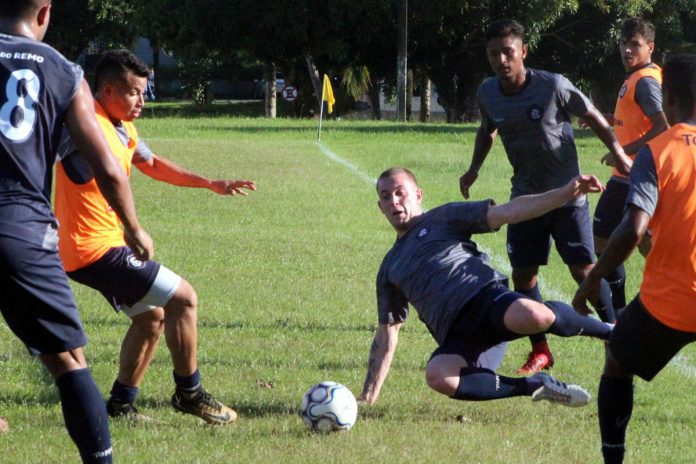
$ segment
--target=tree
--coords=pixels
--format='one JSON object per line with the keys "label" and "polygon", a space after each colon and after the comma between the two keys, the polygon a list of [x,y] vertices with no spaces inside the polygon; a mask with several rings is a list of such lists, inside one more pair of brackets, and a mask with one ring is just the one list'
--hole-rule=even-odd
{"label": "tree", "polygon": [[134,2],[126,0],[66,0],[53,3],[51,10],[51,26],[48,30],[46,37],[46,42],[55,47],[69,59],[76,60],[89,43],[94,40],[100,41],[107,46],[123,46],[130,45],[135,37],[135,29],[131,26]]}
{"label": "tree", "polygon": [[618,90],[623,80],[624,72],[620,59],[618,48],[621,25],[626,18],[638,16],[651,20],[656,26],[656,50],[652,58],[660,64],[671,51],[693,50],[696,37],[696,22],[690,12],[696,8],[696,0],[650,0],[608,1],[582,2],[578,10],[564,15],[540,35],[539,46],[534,49],[529,59],[530,64],[548,68],[566,75],[590,93],[594,102],[602,111],[612,112]]}

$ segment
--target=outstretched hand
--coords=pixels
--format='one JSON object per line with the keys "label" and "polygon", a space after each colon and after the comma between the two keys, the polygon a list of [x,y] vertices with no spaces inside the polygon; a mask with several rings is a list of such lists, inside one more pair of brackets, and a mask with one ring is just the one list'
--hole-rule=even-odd
{"label": "outstretched hand", "polygon": [[572,198],[578,198],[587,193],[595,193],[604,191],[604,187],[597,177],[590,175],[578,175],[572,179],[566,186]]}
{"label": "outstretched hand", "polygon": [[217,180],[212,182],[209,188],[213,191],[221,195],[247,195],[247,193],[244,189],[252,191],[256,190],[255,182],[249,180],[239,179],[234,179],[230,180]]}

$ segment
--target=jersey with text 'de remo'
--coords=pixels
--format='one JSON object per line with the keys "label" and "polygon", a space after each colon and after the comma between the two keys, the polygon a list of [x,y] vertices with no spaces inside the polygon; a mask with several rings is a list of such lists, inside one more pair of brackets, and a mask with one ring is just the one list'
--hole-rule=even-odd
{"label": "jersey with text 'de remo'", "polygon": [[649,313],[666,325],[677,330],[696,332],[696,125],[682,123],[674,126],[651,141],[639,152],[630,174],[631,185],[627,202],[640,208],[652,216],[649,226],[653,232],[652,247],[647,257],[640,292],[640,298]]}
{"label": "jersey with text 'de remo'", "polygon": [[[570,115],[584,115],[592,106],[587,97],[562,75],[532,69],[528,69],[524,88],[518,93],[511,95],[503,93],[497,76],[486,79],[480,86],[477,94],[481,116],[481,126],[488,134],[497,129],[513,169],[512,186],[512,197],[527,194],[537,194],[562,186],[579,173],[578,159]],[[583,197],[573,201],[572,205],[582,205],[587,200]]]}
{"label": "jersey with text 'de remo'", "polygon": [[479,293],[487,284],[497,281],[507,283],[507,277],[494,270],[490,265],[486,254],[478,250],[476,245],[471,239],[472,234],[491,232],[487,219],[487,213],[492,201],[449,203],[424,213],[407,233],[398,239],[384,258],[378,273],[376,284],[379,324],[399,323],[406,320],[409,313],[409,303],[415,308],[420,318],[426,325],[437,342],[441,344],[466,303]]}
{"label": "jersey with text 'de remo'", "polygon": [[[99,259],[111,248],[125,245],[122,228],[118,217],[101,193],[84,159],[78,151],[63,155],[61,162],[57,164],[56,175],[55,210],[60,223],[59,234],[59,252],[64,264],[66,271],[73,271],[83,267]],[[121,132],[128,136],[123,138],[97,101],[95,101],[95,108],[98,121],[111,150],[126,174],[130,175],[132,161],[137,145],[137,131],[131,122],[120,122]]]}
{"label": "jersey with text 'de remo'", "polygon": [[[33,217],[54,220],[50,208],[50,195],[52,179],[52,167],[64,122],[65,114],[83,78],[82,68],[70,62],[50,46],[28,38],[4,34],[0,35],[0,206],[20,203],[27,204],[26,213]],[[5,217],[0,213],[0,222],[12,228],[31,218]],[[17,236],[24,241],[31,237]]]}
{"label": "jersey with text 'de remo'", "polygon": [[[652,123],[649,117],[662,111],[662,93],[661,89],[662,75],[661,67],[651,63],[628,75],[619,92],[616,103],[614,115],[614,132],[619,143],[624,146],[640,138],[652,128]],[[611,175],[625,177],[614,167]]]}

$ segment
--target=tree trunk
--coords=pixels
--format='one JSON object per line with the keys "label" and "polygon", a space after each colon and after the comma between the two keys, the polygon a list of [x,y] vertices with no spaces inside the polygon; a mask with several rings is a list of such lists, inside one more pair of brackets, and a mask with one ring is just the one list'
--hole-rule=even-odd
{"label": "tree trunk", "polygon": [[406,122],[406,110],[407,62],[407,51],[408,23],[407,19],[408,9],[408,0],[398,0],[398,29],[397,52],[397,121]]}
{"label": "tree trunk", "polygon": [[424,74],[421,86],[421,94],[420,117],[420,122],[429,122],[431,117],[431,82],[429,78]]}
{"label": "tree trunk", "polygon": [[381,120],[382,118],[381,106],[380,95],[380,84],[373,79],[368,90],[368,94],[370,99],[372,115],[373,120]]}
{"label": "tree trunk", "polygon": [[413,80],[414,80],[413,70],[409,69],[407,73],[406,98],[406,120],[411,122],[412,114],[412,109],[414,88],[414,84]]}
{"label": "tree trunk", "polygon": [[265,89],[265,117],[273,119],[276,117],[276,105],[277,101],[276,88],[276,68],[274,63],[268,63],[265,68],[265,78],[266,82]]}
{"label": "tree trunk", "polygon": [[311,55],[307,54],[306,53],[305,58],[307,64],[308,70],[318,104],[320,108],[322,104],[322,80],[317,68],[314,63]]}

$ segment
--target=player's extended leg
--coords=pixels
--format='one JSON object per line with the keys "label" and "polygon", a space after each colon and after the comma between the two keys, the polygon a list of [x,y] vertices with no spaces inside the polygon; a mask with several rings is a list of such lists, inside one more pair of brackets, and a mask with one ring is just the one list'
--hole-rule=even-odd
{"label": "player's extended leg", "polygon": [[[549,347],[545,333],[539,333],[529,336],[532,347],[525,362],[516,372],[523,375],[531,375],[554,366],[554,359]],[[538,266],[533,267],[519,268],[513,269],[512,276],[515,291],[543,304],[543,298],[538,287]]]}
{"label": "player's extended leg", "polygon": [[132,420],[150,420],[150,418],[139,413],[134,405],[138,392],[140,384],[155,354],[160,337],[164,329],[164,308],[154,308],[131,317],[131,324],[122,343],[119,362],[119,372],[110,392],[111,395],[107,403],[107,411],[111,417],[125,417]]}
{"label": "player's extended leg", "polygon": [[68,432],[80,451],[81,457],[84,463],[112,463],[113,455],[108,424],[108,417],[102,397],[90,373],[81,348],[77,348],[72,350],[56,354],[41,355],[40,359],[47,368],[54,379],[58,388],[64,419]]}
{"label": "player's extended leg", "polygon": [[[505,312],[503,317],[504,329],[499,329],[500,336],[509,340],[516,336],[544,332],[563,337],[570,337],[580,335],[608,340],[611,334],[612,325],[587,316],[580,315],[568,304],[556,301],[549,301],[543,304],[530,300],[521,298],[512,302]],[[502,330],[507,330],[509,334],[504,334]]]}
{"label": "player's extended leg", "polygon": [[[600,294],[598,300],[589,302],[592,304],[600,319],[605,322],[614,323],[616,319],[614,308],[612,301],[612,291],[607,280],[601,278],[600,285]],[[569,265],[568,267],[574,280],[579,284],[583,281],[594,265],[592,264],[577,264],[573,265]]]}
{"label": "player's extended leg", "polygon": [[[486,401],[521,396],[530,396],[535,400],[543,399],[569,406],[582,406],[589,402],[590,397],[582,388],[560,382],[545,373],[538,373],[532,376],[516,378],[497,375],[494,369],[502,358],[506,344],[498,344],[480,353],[476,361],[467,362],[461,354],[448,353],[445,345],[436,351],[426,367],[426,381],[433,390],[458,400],[473,401]],[[464,352],[472,352],[465,348]]]}
{"label": "player's extended leg", "polygon": [[165,337],[173,362],[176,391],[172,398],[172,405],[179,411],[195,415],[212,424],[225,424],[233,422],[237,416],[235,411],[216,400],[202,387],[197,362],[197,296],[191,285],[182,279],[174,295],[165,306]]}

